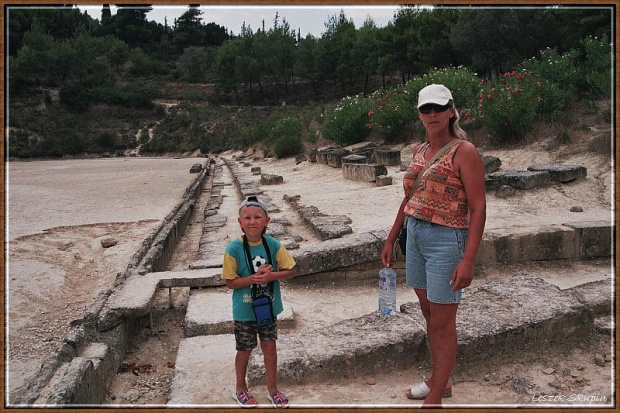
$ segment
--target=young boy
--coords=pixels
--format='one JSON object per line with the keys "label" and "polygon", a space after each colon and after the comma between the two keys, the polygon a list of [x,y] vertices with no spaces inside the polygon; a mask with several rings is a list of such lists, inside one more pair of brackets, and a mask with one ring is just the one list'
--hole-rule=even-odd
{"label": "young boy", "polygon": [[[272,237],[263,235],[270,220],[267,206],[255,196],[249,196],[240,204],[238,221],[244,235],[230,242],[225,251],[222,274],[228,288],[233,289],[233,308],[234,330],[237,351],[235,360],[236,386],[233,396],[240,406],[247,408],[256,407],[259,403],[249,391],[246,382],[246,374],[251,352],[257,345],[257,333],[259,337],[267,376],[268,398],[276,408],[288,408],[288,399],[278,389],[276,380],[277,366],[277,354],[276,350],[277,328],[276,316],[283,311],[279,280],[291,278],[296,274],[295,262],[289,253],[279,241]],[[255,295],[266,294],[272,298],[274,324],[258,327],[252,304],[253,288]]]}

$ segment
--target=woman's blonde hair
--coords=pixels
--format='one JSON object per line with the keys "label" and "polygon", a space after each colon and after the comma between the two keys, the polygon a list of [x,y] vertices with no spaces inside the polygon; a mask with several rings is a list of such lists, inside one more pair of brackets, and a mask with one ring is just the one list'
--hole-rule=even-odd
{"label": "woman's blonde hair", "polygon": [[453,116],[450,121],[449,128],[452,135],[459,139],[467,141],[468,139],[467,133],[461,128],[459,122],[460,118],[459,113],[455,106],[453,101],[451,99],[449,103],[450,105],[450,111],[452,112]]}

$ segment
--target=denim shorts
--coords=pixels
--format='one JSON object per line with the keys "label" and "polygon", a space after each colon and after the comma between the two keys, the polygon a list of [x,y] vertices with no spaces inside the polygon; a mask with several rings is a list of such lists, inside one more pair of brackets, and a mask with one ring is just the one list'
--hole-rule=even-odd
{"label": "denim shorts", "polygon": [[427,289],[427,297],[430,302],[441,304],[448,304],[459,303],[462,295],[461,290],[451,291],[450,280],[455,269],[463,256],[468,230],[444,226],[421,220],[408,216],[407,221],[406,277],[407,284],[414,288]]}

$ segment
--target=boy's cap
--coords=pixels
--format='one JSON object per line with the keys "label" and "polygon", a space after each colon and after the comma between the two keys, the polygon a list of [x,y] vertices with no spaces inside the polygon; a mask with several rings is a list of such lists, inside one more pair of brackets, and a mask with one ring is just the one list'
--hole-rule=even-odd
{"label": "boy's cap", "polygon": [[419,91],[417,109],[426,104],[435,104],[443,106],[449,103],[449,101],[453,99],[452,95],[449,89],[443,85],[437,84],[432,84],[425,87]]}
{"label": "boy's cap", "polygon": [[267,215],[268,213],[268,208],[266,204],[255,196],[251,194],[251,196],[246,197],[246,199],[240,204],[239,211],[245,207],[253,206],[258,207],[264,210]]}

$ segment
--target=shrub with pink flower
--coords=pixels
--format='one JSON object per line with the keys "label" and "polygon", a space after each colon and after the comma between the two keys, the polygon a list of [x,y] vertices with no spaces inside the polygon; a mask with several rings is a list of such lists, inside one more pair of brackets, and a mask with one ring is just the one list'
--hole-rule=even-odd
{"label": "shrub with pink flower", "polygon": [[491,82],[485,82],[480,92],[478,102],[478,113],[481,119],[495,139],[505,142],[513,142],[522,138],[526,133],[532,129],[542,98],[539,93],[543,83],[531,72],[526,70],[520,71],[516,70],[502,74],[495,84]]}
{"label": "shrub with pink flower", "polygon": [[372,103],[372,109],[368,112],[369,126],[374,132],[380,135],[388,141],[393,142],[406,137],[411,128],[412,123],[415,115],[414,109],[411,105],[407,93],[401,85],[397,87],[389,90],[380,90],[374,93],[370,96]]}

